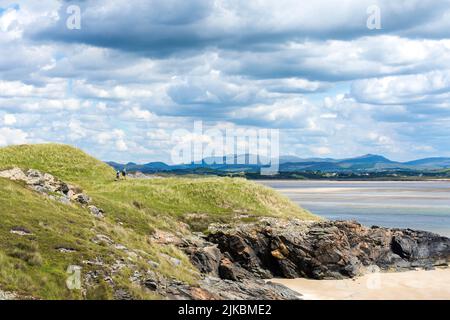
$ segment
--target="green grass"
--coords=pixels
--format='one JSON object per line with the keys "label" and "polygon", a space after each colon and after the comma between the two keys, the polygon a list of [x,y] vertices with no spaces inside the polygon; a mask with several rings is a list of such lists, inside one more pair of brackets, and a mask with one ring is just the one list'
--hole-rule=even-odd
{"label": "green grass", "polygon": [[114,170],[106,164],[90,156],[78,149],[67,145],[57,144],[41,144],[39,145],[23,145],[0,148],[0,168],[6,168],[16,166],[25,169],[35,169],[52,174],[67,182],[76,183],[81,186],[86,186],[111,180],[114,175]]}
{"label": "green grass", "polygon": [[198,231],[203,231],[211,222],[224,222],[229,223],[240,217],[255,218],[262,216],[293,217],[308,219],[315,218],[311,214],[295,205],[286,198],[272,190],[252,182],[236,178],[198,178],[194,179],[180,178],[167,178],[165,179],[130,180],[111,183],[103,185],[99,188],[90,192],[100,206],[111,213],[112,218],[123,223],[137,231],[145,233],[154,225],[168,217],[188,223]]}
{"label": "green grass", "polygon": [[[95,219],[86,209],[75,205],[64,205],[24,188],[22,184],[0,178],[0,289],[15,292],[23,296],[47,299],[82,299],[81,291],[67,289],[65,285],[67,266],[80,265],[84,274],[95,269],[95,266],[85,265],[82,261],[100,259],[109,265],[118,259],[129,259],[126,253],[111,246],[95,243],[91,241],[97,234],[103,234],[132,250],[141,253],[133,261],[134,268],[144,273],[150,268],[147,261],[152,260],[160,264],[155,271],[169,278],[173,278],[189,283],[195,283],[198,276],[185,255],[177,248],[158,245],[149,241],[149,236],[157,229],[189,233],[180,222],[186,223],[194,230],[204,231],[211,222],[230,223],[240,221],[252,221],[264,216],[274,216],[284,218],[317,219],[317,217],[302,209],[274,191],[260,185],[238,178],[191,178],[173,177],[161,179],[129,180],[114,181],[115,173],[109,166],[70,146],[53,144],[0,147],[0,170],[17,166],[23,169],[36,169],[53,174],[62,180],[81,187],[93,199],[93,203],[106,211],[106,218],[102,220]],[[132,270],[126,268],[114,276],[114,282],[130,292],[137,298],[145,299],[156,298],[154,294],[132,284],[129,279]],[[102,283],[87,289],[87,298],[112,298],[112,293],[108,285]],[[10,232],[14,227],[30,231],[33,235],[19,236]],[[167,256],[175,257],[183,262],[176,268],[167,260]],[[76,252],[64,253],[58,252],[57,247],[74,248]]]}

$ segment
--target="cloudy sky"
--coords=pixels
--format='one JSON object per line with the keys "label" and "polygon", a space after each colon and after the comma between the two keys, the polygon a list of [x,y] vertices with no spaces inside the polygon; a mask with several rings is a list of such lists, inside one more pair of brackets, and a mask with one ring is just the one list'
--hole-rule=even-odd
{"label": "cloudy sky", "polygon": [[[75,145],[104,160],[144,162],[158,160],[170,162],[170,151],[173,147],[172,132],[183,127],[191,131],[195,120],[202,120],[205,127],[266,128],[280,129],[281,153],[301,156],[348,157],[370,153],[382,154],[398,161],[431,156],[450,156],[450,3],[446,0],[352,0],[252,0],[86,0],[82,1],[30,0],[16,1],[0,0],[0,146],[23,143],[58,142]],[[67,7],[76,4],[81,8],[81,29],[67,29]],[[380,7],[381,29],[367,28],[368,8],[373,5]]]}

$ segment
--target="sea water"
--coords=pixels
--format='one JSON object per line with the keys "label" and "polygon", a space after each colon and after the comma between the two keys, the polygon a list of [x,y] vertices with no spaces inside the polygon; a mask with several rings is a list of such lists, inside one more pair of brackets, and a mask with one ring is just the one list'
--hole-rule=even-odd
{"label": "sea water", "polygon": [[328,181],[306,180],[270,180],[260,182],[277,190],[301,206],[316,214],[332,220],[355,220],[364,225],[370,226],[374,225],[388,227],[407,228],[430,231],[450,237],[450,181]]}

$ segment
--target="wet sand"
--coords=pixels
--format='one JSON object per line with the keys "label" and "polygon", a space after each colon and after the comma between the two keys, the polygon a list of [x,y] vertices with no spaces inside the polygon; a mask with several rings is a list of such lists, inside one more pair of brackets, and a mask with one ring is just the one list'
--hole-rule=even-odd
{"label": "wet sand", "polygon": [[286,279],[273,279],[272,282],[280,283],[297,292],[303,295],[302,298],[306,300],[420,300],[450,300],[450,268],[427,271],[424,270],[393,273],[375,273],[366,275],[355,279],[335,280]]}

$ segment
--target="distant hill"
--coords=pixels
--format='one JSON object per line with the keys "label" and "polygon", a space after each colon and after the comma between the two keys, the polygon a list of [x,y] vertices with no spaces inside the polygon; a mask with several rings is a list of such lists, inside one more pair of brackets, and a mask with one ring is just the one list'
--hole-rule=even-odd
{"label": "distant hill", "polygon": [[[369,154],[358,157],[343,159],[321,158],[302,158],[295,156],[281,156],[279,160],[279,172],[301,172],[310,171],[333,172],[360,172],[365,171],[369,172],[380,171],[413,171],[450,169],[450,158],[439,157],[422,159],[406,162],[401,162],[393,161],[381,155]],[[125,165],[112,162],[107,163],[116,169],[121,170],[126,166],[128,171],[139,171],[145,173],[168,172],[179,173],[183,173],[187,171],[194,171],[205,170],[221,172],[258,172],[263,165],[261,163],[268,163],[267,159],[261,159],[255,164],[249,164],[250,154],[231,157],[227,158],[235,161],[225,163],[225,157],[204,158],[199,164],[168,165],[161,162],[140,165],[132,164]]]}
{"label": "distant hill", "polygon": [[139,164],[133,163],[131,162],[126,164],[122,164],[114,162],[107,162],[107,165],[108,164],[117,170],[122,170],[126,168],[128,170],[126,171],[137,172],[135,171],[146,172],[159,171],[170,170],[170,166],[162,162],[152,162],[145,164]]}
{"label": "distant hill", "polygon": [[407,162],[403,164],[407,165],[425,168],[450,168],[450,158],[440,157],[435,157],[433,158],[428,158]]}
{"label": "distant hill", "polygon": [[340,161],[340,160],[329,158],[302,158],[295,156],[280,156],[279,161],[280,164],[289,163],[293,163],[312,162],[336,162]]}

